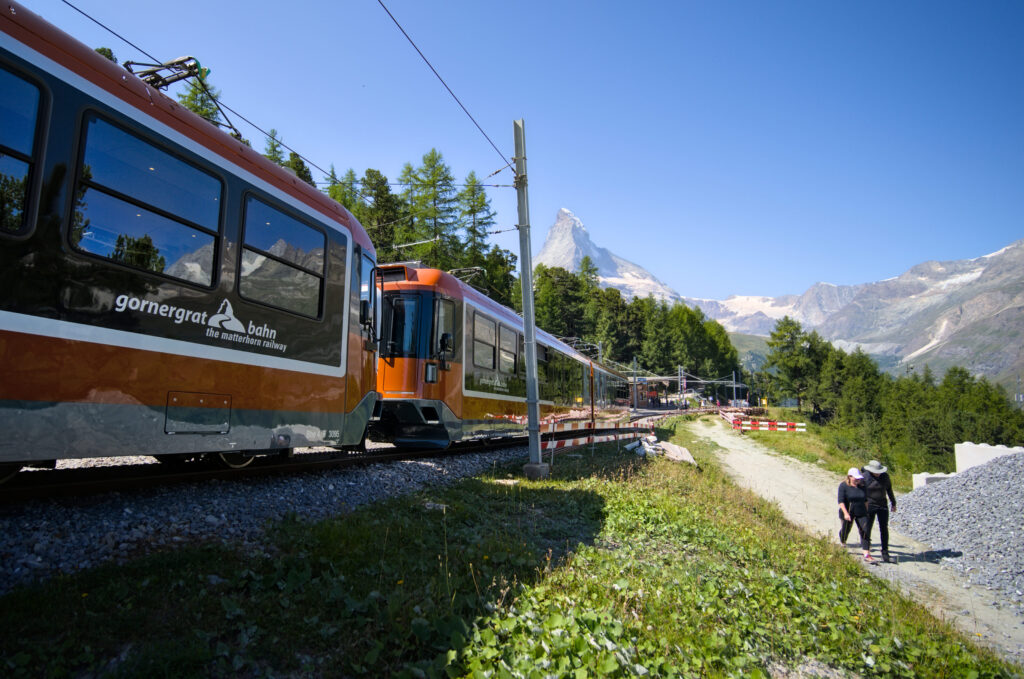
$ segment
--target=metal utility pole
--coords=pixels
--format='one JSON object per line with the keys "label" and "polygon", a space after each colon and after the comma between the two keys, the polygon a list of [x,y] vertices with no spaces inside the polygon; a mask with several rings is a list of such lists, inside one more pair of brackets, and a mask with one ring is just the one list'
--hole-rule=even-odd
{"label": "metal utility pole", "polygon": [[735,371],[732,371],[732,390],[733,398],[732,397],[733,404],[731,405],[735,405],[736,401],[736,380]]}
{"label": "metal utility pole", "polygon": [[550,474],[550,465],[542,463],[540,443],[538,375],[533,284],[532,279],[532,257],[527,182],[524,120],[514,120],[515,170],[514,184],[517,191],[518,207],[518,224],[520,247],[520,272],[525,336],[524,340],[527,380],[527,425],[530,462],[524,466],[524,472],[529,479],[547,478]]}

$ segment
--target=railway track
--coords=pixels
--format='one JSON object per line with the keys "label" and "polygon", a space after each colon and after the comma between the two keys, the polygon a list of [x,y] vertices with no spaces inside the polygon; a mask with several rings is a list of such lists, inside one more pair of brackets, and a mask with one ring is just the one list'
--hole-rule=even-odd
{"label": "railway track", "polygon": [[500,442],[476,442],[451,447],[447,450],[398,448],[391,446],[373,446],[365,452],[342,451],[320,452],[298,452],[291,456],[259,455],[246,467],[234,469],[219,467],[205,460],[174,464],[150,463],[123,464],[43,470],[24,470],[0,487],[0,505],[10,505],[35,500],[85,496],[215,480],[240,480],[318,472],[358,465],[422,458],[461,455],[523,444],[522,440],[504,440]]}
{"label": "railway track", "polygon": [[[446,449],[396,447],[385,444],[370,444],[366,451],[315,450],[285,455],[260,455],[253,458],[249,465],[239,468],[224,468],[207,459],[169,464],[156,461],[132,464],[118,464],[118,458],[105,458],[111,463],[95,466],[51,469],[23,470],[0,486],[0,506],[37,500],[87,496],[113,492],[136,490],[179,484],[218,480],[233,481],[318,472],[352,466],[429,457],[453,456],[527,445],[527,436],[479,440],[455,444]],[[542,453],[548,456],[560,444],[576,438],[580,432],[569,431],[542,435]],[[616,430],[588,430],[587,435],[615,434]]]}

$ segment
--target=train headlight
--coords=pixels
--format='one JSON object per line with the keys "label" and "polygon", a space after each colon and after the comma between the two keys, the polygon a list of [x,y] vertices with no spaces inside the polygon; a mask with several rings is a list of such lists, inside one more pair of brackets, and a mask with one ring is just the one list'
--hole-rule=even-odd
{"label": "train headlight", "polygon": [[427,363],[425,366],[425,372],[424,379],[425,383],[438,383],[438,365],[435,363]]}

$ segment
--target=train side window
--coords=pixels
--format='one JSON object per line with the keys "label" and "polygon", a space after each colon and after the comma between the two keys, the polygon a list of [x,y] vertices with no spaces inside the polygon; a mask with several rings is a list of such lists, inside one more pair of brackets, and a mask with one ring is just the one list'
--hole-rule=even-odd
{"label": "train side window", "polygon": [[[361,258],[359,307],[360,321],[373,338],[379,328],[378,318],[376,269],[375,262],[368,256],[364,254]],[[368,316],[363,317],[363,302],[367,302],[365,306]]]}
{"label": "train side window", "polygon": [[29,180],[31,173],[38,113],[40,106],[40,91],[36,86],[0,66],[0,234],[19,235],[27,229],[25,217],[29,192]]}
{"label": "train side window", "polygon": [[550,399],[549,376],[549,371],[547,347],[538,342],[535,346],[537,365],[538,386],[541,398]]}
{"label": "train side window", "polygon": [[474,332],[473,361],[476,366],[493,370],[495,365],[496,323],[478,313],[474,313]]}
{"label": "train side window", "polygon": [[516,360],[516,332],[504,326],[499,327],[499,368],[500,372],[511,374],[515,374]]}
{"label": "train side window", "polygon": [[324,233],[250,195],[246,200],[242,257],[239,286],[240,295],[251,300],[314,318],[319,315],[323,285],[326,239]]}
{"label": "train side window", "polygon": [[375,302],[374,297],[375,288],[374,271],[375,265],[373,261],[370,257],[363,255],[361,259],[360,294],[360,301],[365,301],[369,302],[372,309]]}
{"label": "train side window", "polygon": [[222,187],[219,179],[99,117],[91,116],[86,121],[86,140],[83,164],[88,170],[88,179],[90,183],[118,193],[211,231],[216,231],[219,220]]}
{"label": "train side window", "polygon": [[521,377],[525,378],[526,374],[526,366],[525,339],[522,333],[517,334],[518,354],[520,359],[517,363],[517,374]]}
{"label": "train side window", "polygon": [[220,180],[108,122],[94,116],[87,120],[84,147],[70,233],[71,244],[79,250],[139,269],[158,273],[206,287],[213,284],[216,243],[223,186]]}
{"label": "train side window", "polygon": [[431,355],[439,355],[441,348],[441,337],[445,334],[449,334],[452,340],[453,345],[447,352],[445,356],[445,360],[450,360],[453,356],[455,349],[454,345],[455,337],[455,305],[452,300],[438,299],[435,302],[435,313],[434,328],[432,340]]}

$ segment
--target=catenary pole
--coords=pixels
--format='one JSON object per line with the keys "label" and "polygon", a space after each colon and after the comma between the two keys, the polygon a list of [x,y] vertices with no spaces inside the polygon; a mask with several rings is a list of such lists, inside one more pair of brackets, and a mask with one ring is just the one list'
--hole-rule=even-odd
{"label": "catenary pole", "polygon": [[530,462],[523,468],[528,479],[549,477],[550,466],[542,462],[540,444],[539,405],[536,337],[533,284],[532,279],[532,257],[528,200],[524,119],[514,120],[515,174],[514,184],[517,191],[519,240],[520,244],[520,272],[525,336],[524,342],[527,384],[527,424]]}

